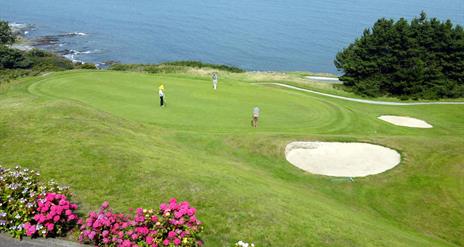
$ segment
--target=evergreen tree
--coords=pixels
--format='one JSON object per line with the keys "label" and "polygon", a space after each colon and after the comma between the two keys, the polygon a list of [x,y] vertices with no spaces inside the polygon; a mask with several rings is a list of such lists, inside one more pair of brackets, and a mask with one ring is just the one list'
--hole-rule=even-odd
{"label": "evergreen tree", "polygon": [[419,17],[415,18],[410,22],[403,18],[396,20],[380,18],[370,29],[366,29],[361,37],[337,54],[334,62],[336,67],[345,73],[340,78],[346,86],[352,87],[354,91],[360,94],[372,96],[388,95],[405,97],[426,98],[464,97],[464,30],[460,25],[453,26],[450,20],[443,22],[435,18],[429,19],[423,11]]}
{"label": "evergreen tree", "polygon": [[0,19],[0,45],[10,44],[14,43],[15,39],[15,37],[11,29],[6,21],[1,21]]}

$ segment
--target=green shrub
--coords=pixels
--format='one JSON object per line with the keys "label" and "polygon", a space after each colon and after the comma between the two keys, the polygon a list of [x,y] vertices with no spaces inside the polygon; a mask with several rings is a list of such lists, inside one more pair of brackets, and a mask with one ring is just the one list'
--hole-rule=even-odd
{"label": "green shrub", "polygon": [[80,69],[91,69],[89,70],[97,69],[96,65],[91,63],[83,63],[85,64],[76,65],[75,68]]}
{"label": "green shrub", "polygon": [[241,73],[245,71],[236,67],[225,65],[219,65],[204,63],[197,61],[175,61],[173,62],[169,62],[158,64],[121,64],[117,63],[110,66],[109,70],[124,71],[131,71],[153,73],[171,73],[185,71],[185,68],[189,67],[194,68],[210,68],[225,71],[236,73]]}
{"label": "green shrub", "polygon": [[6,21],[0,21],[0,44],[10,44],[14,43],[16,39],[10,27]]}
{"label": "green shrub", "polygon": [[245,72],[245,71],[237,67],[226,65],[221,65],[215,64],[205,63],[198,61],[187,60],[185,61],[177,61],[162,63],[162,65],[168,65],[181,66],[197,68],[210,68],[225,71],[236,73],[240,73]]}
{"label": "green shrub", "polygon": [[26,52],[25,56],[32,62],[32,69],[40,71],[52,71],[69,70],[74,68],[73,63],[69,60],[59,55],[41,50],[33,49],[33,50]]}
{"label": "green shrub", "polygon": [[137,64],[127,64],[113,63],[115,64],[111,64],[109,68],[110,70],[121,71],[143,71],[143,65]]}
{"label": "green shrub", "polygon": [[6,46],[2,45],[0,45],[0,69],[2,68],[9,69],[22,68],[20,69],[26,68],[30,68],[32,64],[32,63],[21,51],[16,49],[12,49]]}

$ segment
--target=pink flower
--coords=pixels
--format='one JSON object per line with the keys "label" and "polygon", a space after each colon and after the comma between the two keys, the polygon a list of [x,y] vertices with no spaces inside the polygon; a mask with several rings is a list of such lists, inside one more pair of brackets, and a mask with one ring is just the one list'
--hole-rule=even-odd
{"label": "pink flower", "polygon": [[101,206],[102,209],[107,209],[109,206],[109,202],[107,201],[105,201]]}
{"label": "pink flower", "polygon": [[174,216],[176,217],[174,218],[180,218],[184,215],[180,212],[176,212]]}
{"label": "pink flower", "polygon": [[91,231],[88,235],[89,239],[91,239],[91,240],[95,237],[96,233],[97,232]]}
{"label": "pink flower", "polygon": [[89,217],[86,221],[86,225],[90,227],[91,226],[93,225],[93,220],[90,218]]}
{"label": "pink flower", "polygon": [[196,209],[194,208],[190,208],[188,211],[188,215],[191,216],[195,214],[196,213]]}
{"label": "pink flower", "polygon": [[136,230],[138,233],[143,234],[148,234],[149,231],[147,227],[137,227]]}
{"label": "pink flower", "polygon": [[48,193],[46,196],[46,200],[49,201],[53,201],[55,197],[55,194],[51,193]]}
{"label": "pink flower", "polygon": [[187,231],[182,231],[184,232],[180,233],[180,237],[183,238],[188,235],[189,235],[189,232]]}
{"label": "pink flower", "polygon": [[124,247],[131,247],[131,242],[129,240],[125,240],[123,241],[121,246]]}
{"label": "pink flower", "polygon": [[48,231],[53,231],[54,227],[54,224],[50,223],[47,223],[46,226]]}
{"label": "pink flower", "polygon": [[143,216],[137,216],[136,218],[135,216],[135,221],[138,222],[144,222],[145,221],[145,217]]}
{"label": "pink flower", "polygon": [[60,220],[60,216],[59,215],[55,215],[57,216],[54,216],[53,220],[54,222],[58,222]]}
{"label": "pink flower", "polygon": [[146,243],[150,245],[153,244],[153,237],[149,236],[147,236],[146,239]]}
{"label": "pink flower", "polygon": [[169,246],[170,241],[167,239],[166,238],[163,242],[163,245],[167,246],[168,244]]}
{"label": "pink flower", "polygon": [[174,202],[170,202],[169,207],[173,210],[177,210],[178,209],[178,205]]}
{"label": "pink flower", "polygon": [[168,234],[168,238],[172,239],[172,238],[176,237],[176,233],[172,231],[171,230]]}
{"label": "pink flower", "polygon": [[176,238],[174,239],[174,243],[176,246],[180,245],[181,241],[180,239]]}
{"label": "pink flower", "polygon": [[38,223],[42,223],[46,221],[46,219],[44,215],[39,215]]}
{"label": "pink flower", "polygon": [[31,236],[35,234],[36,232],[36,227],[35,225],[31,225],[28,221],[25,225],[24,223],[24,227],[26,230],[26,234],[27,236]]}
{"label": "pink flower", "polygon": [[157,222],[158,221],[158,217],[154,215],[154,216],[151,217],[151,221],[153,222]]}
{"label": "pink flower", "polygon": [[191,216],[190,218],[190,222],[195,223],[197,220],[195,216]]}
{"label": "pink flower", "polygon": [[164,211],[168,208],[166,204],[164,203],[163,202],[160,206],[160,210],[163,210]]}

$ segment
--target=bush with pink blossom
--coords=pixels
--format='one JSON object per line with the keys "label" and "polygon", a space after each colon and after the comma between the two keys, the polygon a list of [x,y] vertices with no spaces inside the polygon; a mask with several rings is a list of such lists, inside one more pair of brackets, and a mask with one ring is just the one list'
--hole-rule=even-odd
{"label": "bush with pink blossom", "polygon": [[36,171],[18,166],[14,168],[5,168],[0,165],[0,232],[9,232],[13,237],[20,238],[25,235],[26,231],[24,228],[24,224],[32,220],[37,211],[37,202],[39,194],[44,196],[48,191],[49,192],[59,193],[68,196],[70,195],[68,187],[60,186],[52,180],[46,182],[40,181],[40,174]]}
{"label": "bush with pink blossom", "polygon": [[77,205],[70,202],[70,193],[68,187],[59,186],[53,180],[45,182],[40,181],[38,172],[17,166],[12,169],[0,167],[0,232],[8,232],[18,239],[26,235],[32,237],[52,237],[63,236],[77,225],[80,226],[79,242],[100,246],[116,246],[129,247],[140,246],[144,247],[153,246],[159,247],[168,246],[176,246],[195,247],[204,245],[199,235],[203,229],[203,225],[196,217],[196,209],[190,206],[188,202],[178,202],[173,198],[167,203],[162,203],[158,209],[148,209],[138,208],[134,215],[129,215],[114,213],[109,206],[108,202],[104,202],[98,212],[90,212],[88,217],[83,223],[76,214]]}
{"label": "bush with pink blossom", "polygon": [[77,209],[77,205],[70,202],[65,195],[52,193],[47,193],[45,196],[39,195],[37,204],[38,206],[32,220],[24,224],[24,228],[26,231],[26,235],[32,237],[48,237],[63,236],[77,224],[78,216],[73,212]]}
{"label": "bush with pink blossom", "polygon": [[127,228],[131,227],[131,221],[129,217],[123,214],[113,213],[112,209],[109,206],[108,202],[104,202],[100,208],[98,212],[90,212],[85,222],[81,222],[80,231],[79,241],[84,243],[88,243],[92,244],[96,246],[117,246],[121,245],[124,241],[126,236],[125,232]]}
{"label": "bush with pink blossom", "polygon": [[185,246],[187,247],[202,246],[203,243],[199,235],[202,230],[202,223],[195,217],[196,209],[191,207],[188,202],[183,202],[177,203],[176,199],[171,199],[169,203],[165,203],[161,204],[159,210],[147,209],[138,208],[134,216],[130,217],[126,215],[113,213],[107,202],[103,203],[98,212],[91,212],[85,222],[81,227],[80,241],[98,246],[121,246],[125,247],[140,246]]}

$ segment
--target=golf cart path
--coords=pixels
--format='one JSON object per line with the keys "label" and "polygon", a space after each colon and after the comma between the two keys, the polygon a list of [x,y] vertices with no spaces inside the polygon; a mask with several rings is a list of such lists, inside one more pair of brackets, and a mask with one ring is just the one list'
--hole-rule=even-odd
{"label": "golf cart path", "polygon": [[41,238],[33,239],[26,237],[21,240],[21,241],[17,239],[12,238],[11,236],[5,233],[0,233],[0,247],[84,247],[87,245],[82,245],[78,243],[59,239],[51,238],[45,239]]}
{"label": "golf cart path", "polygon": [[312,93],[324,96],[340,99],[355,102],[378,105],[394,105],[398,106],[419,105],[464,105],[464,102],[413,102],[409,103],[403,102],[394,102],[380,101],[361,99],[347,97],[330,94],[320,92],[289,85],[281,83],[256,83],[254,84],[265,85],[274,85],[300,91]]}

